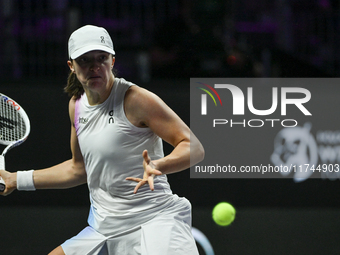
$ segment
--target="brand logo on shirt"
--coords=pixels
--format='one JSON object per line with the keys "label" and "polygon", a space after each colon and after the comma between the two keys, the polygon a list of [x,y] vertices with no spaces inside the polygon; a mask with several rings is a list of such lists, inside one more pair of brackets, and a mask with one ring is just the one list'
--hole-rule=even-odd
{"label": "brand logo on shirt", "polygon": [[109,113],[109,117],[110,115],[108,122],[109,124],[114,123],[113,113],[114,113],[112,109]]}
{"label": "brand logo on shirt", "polygon": [[79,117],[79,124],[86,124],[88,122],[88,118]]}

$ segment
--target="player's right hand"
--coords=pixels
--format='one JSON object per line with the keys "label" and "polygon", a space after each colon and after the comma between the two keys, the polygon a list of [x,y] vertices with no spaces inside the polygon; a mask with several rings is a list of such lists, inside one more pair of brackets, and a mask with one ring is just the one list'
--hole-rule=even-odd
{"label": "player's right hand", "polygon": [[162,172],[156,169],[155,170],[155,165],[152,163],[151,159],[148,155],[148,151],[146,150],[144,150],[142,155],[143,157],[143,166],[144,170],[143,179],[139,178],[131,177],[127,177],[126,180],[134,181],[138,183],[135,188],[134,190],[134,194],[136,194],[139,188],[144,185],[148,183],[151,191],[155,190],[154,189],[154,177],[157,175],[162,175]]}
{"label": "player's right hand", "polygon": [[6,187],[4,191],[2,192],[0,192],[0,195],[5,196],[6,196],[12,193],[16,188],[16,173],[11,173],[7,171],[3,170],[0,170],[0,176],[4,181],[6,185]]}

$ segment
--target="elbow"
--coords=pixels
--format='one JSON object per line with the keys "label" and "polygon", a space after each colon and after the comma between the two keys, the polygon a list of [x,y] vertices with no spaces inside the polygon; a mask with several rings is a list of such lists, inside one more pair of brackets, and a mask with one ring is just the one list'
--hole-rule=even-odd
{"label": "elbow", "polygon": [[198,162],[204,161],[203,160],[205,156],[205,151],[203,145],[200,143],[198,150]]}
{"label": "elbow", "polygon": [[191,157],[191,166],[203,161],[203,160],[205,156],[205,152],[204,148],[202,144],[192,132],[191,134],[191,138],[190,142],[191,154],[190,159]]}
{"label": "elbow", "polygon": [[191,152],[191,166],[196,164],[202,161],[204,161],[203,160],[205,156],[205,152],[204,148],[200,142],[199,142],[193,147],[192,148],[193,150]]}

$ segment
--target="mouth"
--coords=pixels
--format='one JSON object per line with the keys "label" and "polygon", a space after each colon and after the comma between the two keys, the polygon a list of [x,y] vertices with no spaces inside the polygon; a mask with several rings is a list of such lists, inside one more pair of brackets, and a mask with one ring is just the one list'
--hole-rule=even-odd
{"label": "mouth", "polygon": [[92,76],[88,78],[89,80],[92,79],[98,79],[102,77],[100,76]]}

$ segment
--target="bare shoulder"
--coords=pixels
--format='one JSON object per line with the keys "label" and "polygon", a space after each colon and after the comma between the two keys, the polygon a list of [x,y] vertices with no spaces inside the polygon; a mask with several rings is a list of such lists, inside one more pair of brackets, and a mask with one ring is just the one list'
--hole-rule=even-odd
{"label": "bare shoulder", "polygon": [[169,110],[169,107],[165,104],[163,100],[155,94],[143,88],[136,86],[131,86],[128,90],[125,95],[124,103],[124,107],[125,113],[129,121],[136,126],[141,127],[145,127],[149,126],[148,123],[149,117],[164,113],[164,111]]}
{"label": "bare shoulder", "polygon": [[73,96],[69,101],[69,114],[72,125],[74,124],[75,110],[76,100],[77,102],[76,97]]}
{"label": "bare shoulder", "polygon": [[165,141],[174,146],[178,145],[181,141],[190,140],[190,130],[188,127],[172,109],[159,97],[155,94],[145,89],[135,86],[129,89],[125,99],[124,105],[125,113],[129,121],[134,125],[140,127],[148,127],[157,135]]}
{"label": "bare shoulder", "polygon": [[75,104],[77,100],[75,96],[74,96],[70,98],[69,103],[69,107],[74,109],[75,108]]}
{"label": "bare shoulder", "polygon": [[125,99],[126,103],[134,105],[137,105],[145,103],[149,103],[153,101],[156,101],[161,100],[157,95],[148,90],[141,87],[135,86],[131,86],[127,91],[125,95]]}

